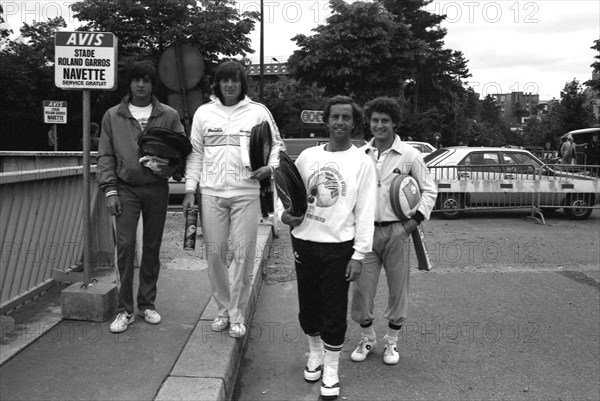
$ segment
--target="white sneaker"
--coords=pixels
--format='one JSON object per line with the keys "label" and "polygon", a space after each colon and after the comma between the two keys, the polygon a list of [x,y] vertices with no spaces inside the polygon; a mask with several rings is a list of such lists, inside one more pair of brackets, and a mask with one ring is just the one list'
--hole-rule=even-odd
{"label": "white sneaker", "polygon": [[121,312],[116,316],[115,320],[111,323],[110,328],[110,332],[114,333],[118,333],[123,332],[128,329],[128,325],[134,322],[134,315],[126,312]]}
{"label": "white sneaker", "polygon": [[304,379],[308,382],[315,382],[319,380],[322,376],[323,362],[324,354],[322,353],[310,352],[306,367],[304,371]]}
{"label": "white sneaker", "polygon": [[219,317],[215,318],[211,325],[211,329],[216,332],[222,331],[226,329],[229,325],[229,321],[228,317],[218,316]]}
{"label": "white sneaker", "polygon": [[230,328],[229,331],[229,335],[234,338],[239,338],[243,337],[246,333],[246,329],[244,324],[242,323],[232,323]]}
{"label": "white sneaker", "polygon": [[375,338],[372,342],[365,335],[360,341],[358,345],[351,355],[351,360],[357,362],[364,361],[369,353],[376,348],[377,342]]}
{"label": "white sneaker", "polygon": [[320,390],[321,397],[324,399],[334,399],[338,397],[340,392],[340,387],[337,369],[334,369],[330,367],[325,367],[323,372],[323,376],[321,385]]}
{"label": "white sneaker", "polygon": [[386,339],[385,344],[383,358],[384,363],[388,365],[393,365],[399,363],[399,354],[397,348],[397,343],[398,342]]}
{"label": "white sneaker", "polygon": [[157,324],[161,322],[161,316],[154,310],[150,309],[146,309],[143,311],[138,311],[139,316],[143,316],[145,321],[151,324]]}

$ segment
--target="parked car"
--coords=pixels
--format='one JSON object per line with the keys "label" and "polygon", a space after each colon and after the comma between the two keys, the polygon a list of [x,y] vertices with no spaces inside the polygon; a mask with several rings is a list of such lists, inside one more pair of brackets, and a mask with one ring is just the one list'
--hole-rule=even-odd
{"label": "parked car", "polygon": [[416,149],[425,154],[430,153],[436,150],[436,148],[432,145],[426,142],[410,141],[402,141],[404,142],[411,145],[412,146]]}
{"label": "parked car", "polygon": [[576,220],[588,218],[592,211],[592,207],[600,202],[600,181],[596,172],[579,173],[569,166],[547,165],[527,150],[512,148],[490,147],[450,147],[436,150],[424,157],[428,170],[434,177],[438,190],[438,197],[435,209],[445,218],[459,218],[466,209],[487,208],[507,208],[539,206],[543,210],[552,210],[563,208],[566,217]]}
{"label": "parked car", "polygon": [[[284,138],[283,141],[286,148],[286,152],[292,160],[295,160],[304,149],[314,146],[320,145],[329,142],[329,138],[319,138],[313,137],[311,138]],[[352,139],[351,141],[354,146],[361,147],[367,143],[364,139]]]}

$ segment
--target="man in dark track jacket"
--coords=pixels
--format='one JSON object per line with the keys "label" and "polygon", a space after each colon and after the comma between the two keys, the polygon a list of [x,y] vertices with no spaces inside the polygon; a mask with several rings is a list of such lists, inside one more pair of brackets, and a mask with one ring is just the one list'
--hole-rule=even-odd
{"label": "man in dark track jacket", "polygon": [[174,168],[167,166],[161,171],[155,171],[140,164],[138,141],[139,136],[151,127],[167,128],[185,135],[177,110],[159,102],[153,94],[157,81],[156,68],[148,61],[139,61],[132,65],[128,73],[129,93],[120,104],[109,109],[103,117],[101,135],[98,152],[98,175],[99,187],[105,192],[107,209],[111,215],[115,216],[117,236],[117,261],[120,278],[117,316],[110,327],[110,331],[116,333],[125,331],[134,320],[133,282],[135,246],[138,221],[141,213],[143,221],[143,242],[137,299],[138,313],[150,324],[160,324],[161,317],[155,310],[155,302],[160,265],[159,256],[168,203],[168,177],[174,173]]}

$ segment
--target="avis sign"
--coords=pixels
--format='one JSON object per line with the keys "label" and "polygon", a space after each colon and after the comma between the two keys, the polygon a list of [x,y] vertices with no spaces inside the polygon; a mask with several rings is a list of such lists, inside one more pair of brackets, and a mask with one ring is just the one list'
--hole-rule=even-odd
{"label": "avis sign", "polygon": [[62,89],[78,89],[111,90],[116,89],[117,82],[117,39],[112,33],[102,32],[55,32],[55,85]]}
{"label": "avis sign", "polygon": [[44,123],[59,124],[67,124],[67,101],[61,101],[43,100],[44,116]]}

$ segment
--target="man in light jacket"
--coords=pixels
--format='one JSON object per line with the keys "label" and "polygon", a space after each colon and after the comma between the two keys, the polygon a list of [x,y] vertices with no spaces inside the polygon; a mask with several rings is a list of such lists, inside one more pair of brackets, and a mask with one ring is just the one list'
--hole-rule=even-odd
{"label": "man in light jacket", "polygon": [[[187,157],[186,176],[186,194],[183,201],[184,213],[194,205],[197,186],[200,190],[201,224],[212,292],[218,308],[218,314],[211,326],[213,331],[221,331],[229,328],[229,336],[236,338],[242,337],[246,334],[245,315],[250,288],[250,276],[254,263],[260,205],[260,181],[270,176],[278,164],[281,141],[275,121],[267,108],[247,97],[247,82],[244,67],[237,61],[226,61],[216,69],[213,81],[213,95],[210,102],[199,107],[193,118],[191,137],[193,152]],[[251,172],[249,161],[249,144],[252,127],[266,120],[271,129],[273,143],[267,165]],[[226,259],[229,239],[233,247],[233,260],[228,268]],[[233,282],[228,281],[231,272]]]}
{"label": "man in light jacket", "polygon": [[[369,353],[374,350],[377,344],[373,323],[374,319],[374,300],[381,270],[385,269],[389,291],[388,300],[384,315],[388,322],[388,329],[384,339],[383,362],[389,365],[398,364],[399,356],[397,348],[398,334],[407,315],[410,270],[409,257],[410,235],[422,221],[428,219],[435,204],[437,193],[434,180],[428,173],[422,154],[411,146],[402,142],[395,130],[400,121],[400,107],[395,100],[385,97],[379,97],[365,105],[365,117],[374,138],[362,148],[370,157],[375,167],[377,176],[377,197],[375,217],[375,230],[372,251],[365,256],[361,276],[355,281],[352,296],[351,318],[362,327],[361,341],[351,355],[351,359],[356,362],[364,361]],[[411,219],[403,221],[394,214],[390,199],[390,186],[397,174],[411,175],[418,182],[421,192],[421,199],[414,215]]]}

